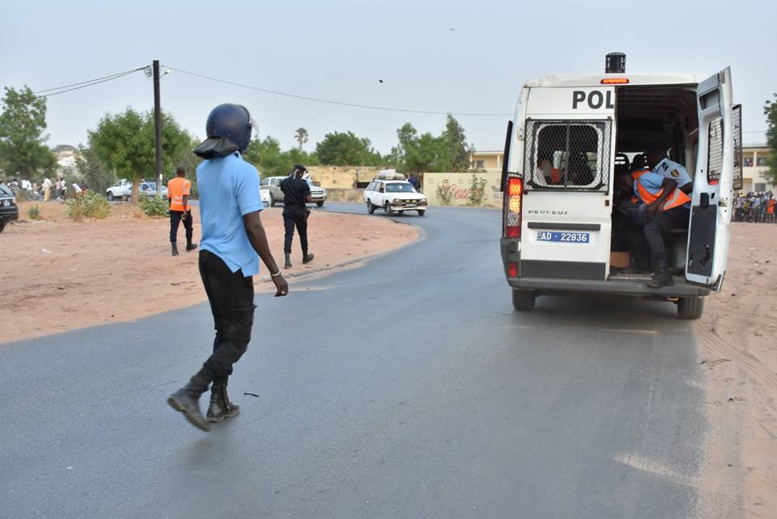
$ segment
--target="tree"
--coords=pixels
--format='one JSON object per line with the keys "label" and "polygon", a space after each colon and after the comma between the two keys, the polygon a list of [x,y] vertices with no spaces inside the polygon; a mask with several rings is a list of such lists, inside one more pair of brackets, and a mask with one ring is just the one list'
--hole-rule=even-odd
{"label": "tree", "polygon": [[474,148],[467,143],[464,131],[454,117],[448,114],[446,121],[446,128],[438,138],[428,132],[420,135],[411,123],[406,123],[397,131],[398,145],[391,150],[390,161],[403,172],[410,173],[433,172],[456,172],[469,170],[471,152]]}
{"label": "tree", "polygon": [[[100,121],[96,129],[88,132],[89,146],[102,163],[114,171],[118,178],[133,179],[132,202],[137,203],[138,186],[141,179],[153,179],[156,175],[155,140],[154,118],[152,112],[138,112],[129,106],[123,114],[107,114]],[[173,116],[162,112],[162,153],[163,171],[172,171],[176,165],[175,161],[181,157],[186,150],[191,150],[192,137],[178,125]]]}
{"label": "tree", "polygon": [[773,94],[775,100],[771,102],[767,100],[764,109],[764,113],[767,117],[767,125],[766,136],[767,144],[770,148],[770,152],[766,162],[769,169],[764,174],[769,180],[772,185],[777,185],[777,93]]}
{"label": "tree", "polygon": [[304,144],[308,142],[308,138],[309,138],[307,130],[301,127],[296,130],[295,137],[298,143],[298,148],[301,152]]}
{"label": "tree", "polygon": [[369,166],[381,164],[382,158],[380,154],[373,149],[370,140],[366,138],[360,138],[350,131],[346,133],[341,133],[337,132],[326,134],[323,140],[316,144],[316,154],[321,163],[325,165],[346,166]]}
{"label": "tree", "polygon": [[35,96],[31,89],[26,86],[20,91],[5,86],[5,95],[2,101],[2,113],[0,117],[0,164],[6,176],[36,181],[53,172],[56,166],[56,159],[54,155],[44,143],[47,137],[43,133],[47,126],[46,121],[47,106],[45,98]]}
{"label": "tree", "polygon": [[474,147],[467,143],[464,130],[458,122],[452,115],[448,114],[446,120],[446,127],[441,136],[444,147],[445,157],[442,165],[445,170],[456,172],[466,171],[470,168],[471,155],[474,151]]}
{"label": "tree", "polygon": [[115,183],[116,179],[114,174],[97,156],[91,148],[80,145],[76,154],[76,166],[83,179],[85,186],[89,189],[96,193],[104,194],[107,188]]}

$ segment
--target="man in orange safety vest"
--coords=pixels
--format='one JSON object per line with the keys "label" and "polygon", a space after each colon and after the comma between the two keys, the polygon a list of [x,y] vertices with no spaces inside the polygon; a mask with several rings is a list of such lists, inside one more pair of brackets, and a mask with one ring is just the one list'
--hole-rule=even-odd
{"label": "man in orange safety vest", "polygon": [[191,251],[197,248],[197,244],[192,242],[193,234],[193,224],[189,200],[191,188],[191,182],[185,178],[185,169],[180,165],[175,172],[177,176],[168,182],[169,209],[170,217],[170,240],[172,248],[172,256],[178,256],[177,241],[177,235],[179,224],[183,220],[187,242],[186,251]]}

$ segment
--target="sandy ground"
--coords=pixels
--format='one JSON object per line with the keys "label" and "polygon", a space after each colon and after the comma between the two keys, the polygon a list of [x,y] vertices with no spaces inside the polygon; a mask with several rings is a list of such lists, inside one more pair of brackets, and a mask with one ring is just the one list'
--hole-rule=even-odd
{"label": "sandy ground", "polygon": [[[127,204],[116,204],[109,220],[74,223],[68,219],[62,203],[38,203],[42,220],[34,221],[28,219],[29,202],[20,206],[20,223],[9,225],[0,237],[0,263],[3,273],[0,311],[3,333],[0,342],[9,342],[99,324],[130,320],[206,301],[196,266],[197,254],[183,252],[177,257],[170,256],[167,219],[149,219]],[[700,491],[699,518],[777,518],[777,255],[777,224],[734,223],[732,233],[727,277],[723,291],[707,299],[703,318],[693,323],[699,342],[699,365],[706,373],[707,414],[710,426],[707,438],[705,466],[698,482]],[[313,211],[310,222],[311,251],[317,255],[312,263],[302,266],[296,239],[292,268],[285,271],[292,291],[299,276],[324,275],[335,270],[352,267],[377,254],[411,243],[419,236],[414,226],[394,223],[391,219]],[[262,217],[277,262],[282,263],[282,208],[267,208]],[[273,292],[265,268],[255,282],[257,292]],[[195,240],[200,230],[195,220]]]}
{"label": "sandy ground", "polygon": [[[20,222],[7,226],[0,236],[0,264],[3,272],[2,289],[0,293],[0,320],[3,324],[2,343],[100,324],[132,320],[173,309],[194,305],[206,301],[197,266],[197,252],[184,252],[184,229],[180,226],[178,239],[180,256],[171,256],[169,237],[169,220],[146,218],[136,207],[123,203],[112,206],[112,215],[107,220],[74,222],[67,217],[66,206],[58,202],[38,203],[40,220],[29,220],[30,202],[20,204]],[[351,267],[371,257],[414,241],[419,235],[417,228],[385,218],[329,213],[314,209],[309,221],[310,252],[315,253],[315,259],[307,265],[302,265],[299,241],[296,235],[292,247],[292,268],[283,270],[293,294],[295,282],[302,276],[323,275],[333,270]],[[283,266],[283,232],[282,207],[264,209],[262,219],[274,257],[279,266]],[[255,292],[274,292],[274,285],[266,278],[269,273],[261,264],[260,275],[255,277]],[[199,215],[195,209],[194,241],[200,236]]]}

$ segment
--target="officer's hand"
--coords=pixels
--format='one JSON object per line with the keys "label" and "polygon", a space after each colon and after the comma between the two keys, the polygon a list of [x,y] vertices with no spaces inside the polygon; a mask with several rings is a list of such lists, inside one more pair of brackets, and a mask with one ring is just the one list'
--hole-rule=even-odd
{"label": "officer's hand", "polygon": [[658,212],[659,208],[659,204],[654,203],[649,205],[646,209],[646,217],[647,219],[651,219],[655,217]]}
{"label": "officer's hand", "polygon": [[281,273],[276,276],[271,276],[271,280],[272,280],[276,287],[276,292],[275,297],[279,297],[288,295],[289,291],[288,283],[285,279]]}

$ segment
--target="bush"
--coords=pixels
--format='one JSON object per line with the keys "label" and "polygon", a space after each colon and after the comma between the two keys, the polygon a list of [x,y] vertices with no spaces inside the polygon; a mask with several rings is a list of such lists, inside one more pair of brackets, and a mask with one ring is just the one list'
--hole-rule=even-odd
{"label": "bush", "polygon": [[438,184],[436,190],[437,197],[439,201],[442,205],[446,206],[450,205],[453,195],[451,186],[447,182],[443,182]]}
{"label": "bush", "polygon": [[470,190],[468,198],[470,205],[479,206],[483,203],[486,195],[485,187],[488,181],[484,178],[478,178],[473,171]]}
{"label": "bush", "polygon": [[169,203],[164,197],[140,195],[139,200],[139,206],[148,217],[165,217],[169,216]]}
{"label": "bush", "polygon": [[91,191],[87,190],[76,196],[72,199],[66,202],[68,207],[67,211],[70,218],[76,221],[80,221],[85,218],[105,219],[111,214],[111,208],[105,197]]}
{"label": "bush", "polygon": [[40,217],[39,207],[36,203],[36,205],[31,206],[28,211],[28,215],[31,220],[38,220]]}

